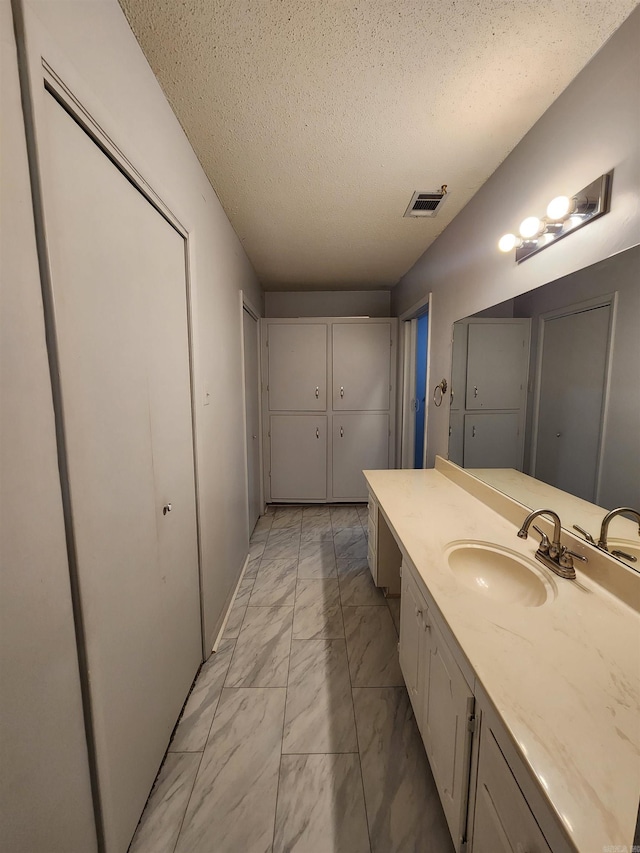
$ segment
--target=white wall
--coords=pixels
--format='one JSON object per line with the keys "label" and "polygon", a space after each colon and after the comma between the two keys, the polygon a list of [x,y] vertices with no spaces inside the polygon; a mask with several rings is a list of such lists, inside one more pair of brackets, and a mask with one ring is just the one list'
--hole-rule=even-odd
{"label": "white wall", "polygon": [[309,317],[330,317],[353,316],[390,317],[390,291],[313,291],[291,292],[265,292],[265,316],[276,318]]}
{"label": "white wall", "polygon": [[[224,605],[234,586],[247,552],[246,499],[243,424],[243,395],[241,320],[238,292],[242,288],[253,304],[262,310],[263,298],[255,273],[216,196],[148,64],[116,0],[25,0],[27,9],[43,27],[54,58],[59,55],[65,70],[56,69],[56,59],[50,61],[72,91],[81,87],[80,100],[187,229],[190,236],[193,297],[196,401],[197,460],[200,506],[204,614],[207,643],[210,649],[222,619]],[[205,392],[209,393],[210,404],[204,407]]]}
{"label": "white wall", "polygon": [[0,1],[1,76],[0,169],[1,209],[0,236],[0,395],[0,698],[0,849],[17,853],[92,853],[96,846],[71,599],[48,364],[44,333],[42,304],[10,2]]}
{"label": "white wall", "polygon": [[[640,242],[640,102],[636,85],[640,75],[640,10],[638,8],[547,111],[493,175],[392,291],[392,309],[398,315],[432,291],[430,356],[432,385],[451,374],[451,325],[456,320],[595,263]],[[503,233],[514,230],[527,214],[542,215],[549,200],[560,193],[573,194],[610,169],[615,169],[610,213],[517,266],[513,256],[498,252],[496,243]],[[429,405],[428,465],[433,465],[435,455],[448,453],[448,409]]]}

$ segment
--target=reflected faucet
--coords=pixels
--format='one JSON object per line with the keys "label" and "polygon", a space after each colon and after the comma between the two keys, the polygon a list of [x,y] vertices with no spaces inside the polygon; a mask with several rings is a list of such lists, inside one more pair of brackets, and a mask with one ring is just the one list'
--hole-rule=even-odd
{"label": "reflected faucet", "polygon": [[553,540],[550,544],[548,537],[539,528],[534,525],[534,529],[541,535],[541,541],[535,557],[556,574],[566,579],[575,579],[576,575],[573,563],[573,557],[587,563],[587,558],[570,551],[560,543],[561,527],[561,522],[557,513],[548,509],[539,509],[528,514],[517,534],[518,538],[527,539],[530,526],[535,519],[543,514],[550,517],[554,524]]}
{"label": "reflected faucet", "polygon": [[614,517],[625,513],[634,515],[638,523],[639,536],[640,534],[640,512],[630,507],[621,507],[612,510],[606,514],[602,522],[599,540],[597,544],[599,548],[608,551],[607,537],[609,524]]}

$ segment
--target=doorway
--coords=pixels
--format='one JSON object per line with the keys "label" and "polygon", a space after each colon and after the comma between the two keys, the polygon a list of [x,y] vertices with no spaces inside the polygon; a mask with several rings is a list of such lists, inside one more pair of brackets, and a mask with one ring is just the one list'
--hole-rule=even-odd
{"label": "doorway", "polygon": [[414,398],[415,417],[414,432],[414,468],[424,468],[426,392],[428,337],[428,313],[423,313],[416,321],[415,381]]}
{"label": "doorway", "polygon": [[242,319],[243,323],[244,381],[245,389],[245,415],[247,470],[248,536],[253,532],[261,511],[260,464],[260,425],[259,421],[260,415],[258,325],[257,314],[243,301]]}

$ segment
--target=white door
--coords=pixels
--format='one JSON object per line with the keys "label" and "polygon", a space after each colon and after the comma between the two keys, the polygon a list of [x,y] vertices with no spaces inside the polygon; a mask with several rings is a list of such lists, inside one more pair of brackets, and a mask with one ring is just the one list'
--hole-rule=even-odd
{"label": "white door", "polygon": [[[464,440],[463,459],[465,468],[514,468],[522,471],[523,444],[519,430],[520,415],[516,412],[468,413],[464,415]],[[452,415],[450,423],[455,421]]]}
{"label": "white door", "polygon": [[333,409],[343,411],[363,411],[386,410],[390,409],[391,355],[391,323],[360,323],[333,323],[332,353],[333,387]]}
{"label": "white door", "polygon": [[259,439],[259,399],[258,325],[257,321],[244,307],[243,312],[244,379],[245,390],[246,439],[247,457],[247,479],[249,534],[251,534],[260,514],[260,462]]}
{"label": "white door", "polygon": [[469,786],[469,766],[471,743],[471,734],[468,727],[468,720],[474,706],[474,697],[433,620],[428,619],[428,627],[425,633],[425,645],[429,659],[425,666],[426,680],[423,697],[422,730],[427,754],[447,821],[456,849],[459,850],[466,824],[466,809]]}
{"label": "white door", "polygon": [[530,320],[515,320],[501,323],[470,323],[468,333],[466,399],[466,409],[516,409],[521,406],[526,385],[528,360]]}
{"label": "white door", "polygon": [[610,304],[596,308],[544,321],[544,328],[535,465],[535,477],[547,483],[591,502],[595,501],[601,438],[601,430],[608,350],[609,346]]}
{"label": "white door", "polygon": [[325,500],[327,495],[327,417],[323,415],[271,415],[270,422],[271,467],[270,472],[271,496],[272,501],[285,500]]}
{"label": "white door", "polygon": [[387,469],[389,465],[389,415],[380,413],[342,413],[333,415],[333,462],[332,466],[333,484],[333,497],[338,499],[367,500],[368,488],[362,470],[372,470]]}
{"label": "white door", "polygon": [[125,853],[169,741],[170,735],[201,659],[201,640],[187,318],[184,240],[124,176],[52,97],[46,96],[47,143],[45,189],[71,499],[101,800],[108,853]]}
{"label": "white door", "polygon": [[326,407],[327,377],[327,324],[268,323],[266,326],[267,332],[268,374],[268,403],[270,411],[324,411]]}

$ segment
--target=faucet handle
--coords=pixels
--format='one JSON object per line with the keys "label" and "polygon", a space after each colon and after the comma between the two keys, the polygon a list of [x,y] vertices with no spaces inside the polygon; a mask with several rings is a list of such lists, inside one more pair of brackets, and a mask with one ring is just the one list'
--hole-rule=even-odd
{"label": "faucet handle", "polygon": [[563,546],[560,552],[558,559],[559,565],[565,568],[573,568],[573,562],[574,558],[586,563],[588,562],[588,558],[574,552]]}
{"label": "faucet handle", "polygon": [[577,525],[573,525],[573,529],[582,534],[586,541],[592,544],[595,544],[595,541],[592,535],[587,531],[581,527]]}
{"label": "faucet handle", "polygon": [[537,525],[533,525],[534,530],[535,530],[540,534],[541,538],[540,545],[539,543],[538,551],[545,554],[549,552],[550,546],[550,541],[547,535]]}

